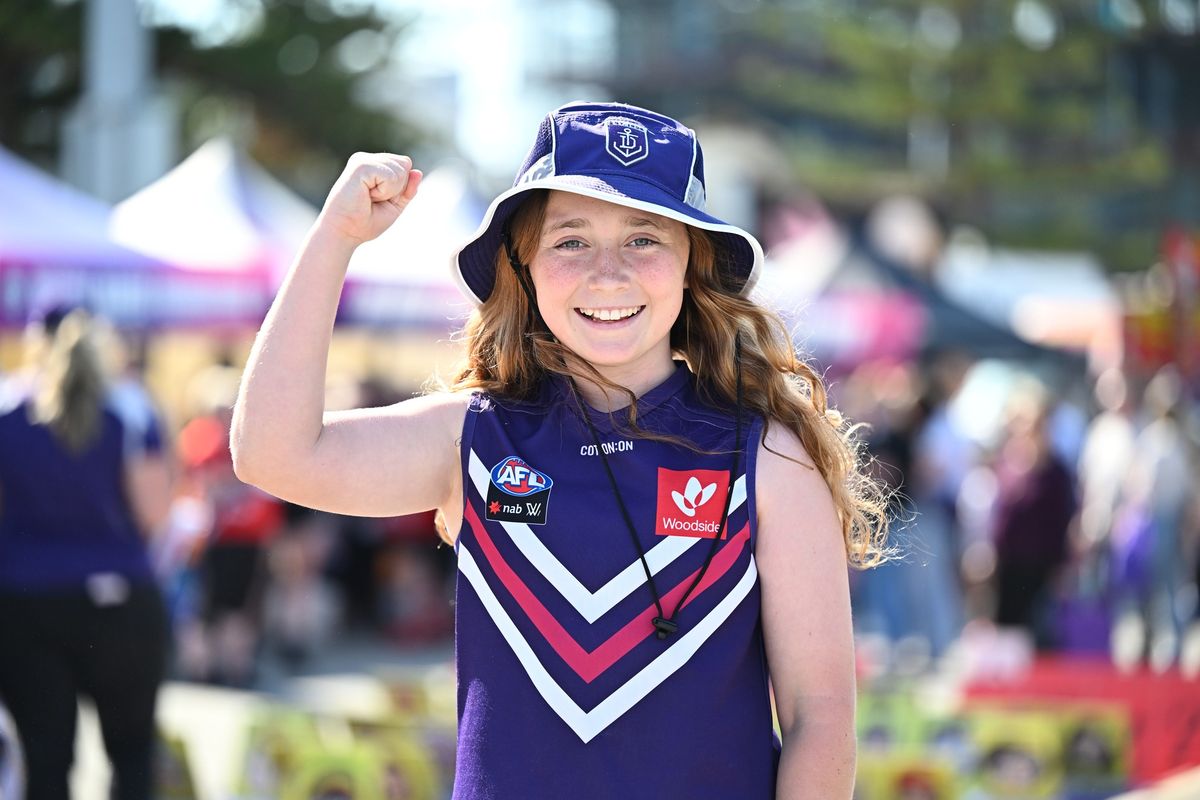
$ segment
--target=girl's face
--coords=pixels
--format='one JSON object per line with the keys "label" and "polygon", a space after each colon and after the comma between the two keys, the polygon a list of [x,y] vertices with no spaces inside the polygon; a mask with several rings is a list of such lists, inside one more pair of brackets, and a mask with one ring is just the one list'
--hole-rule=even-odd
{"label": "girl's face", "polygon": [[589,362],[607,378],[639,394],[665,379],[672,370],[669,332],[681,310],[690,245],[685,224],[662,216],[567,192],[552,191],[549,197],[537,249],[529,265],[540,311],[548,327],[559,341]]}

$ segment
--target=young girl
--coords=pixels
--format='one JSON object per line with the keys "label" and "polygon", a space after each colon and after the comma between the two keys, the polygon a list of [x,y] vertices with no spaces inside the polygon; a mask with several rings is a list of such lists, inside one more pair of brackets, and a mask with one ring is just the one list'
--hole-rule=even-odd
{"label": "young girl", "polygon": [[[780,321],[745,297],[762,266],[762,249],[751,235],[704,213],[703,157],[693,131],[660,114],[621,104],[571,104],[548,114],[515,184],[492,203],[475,237],[458,251],[452,266],[466,295],[479,304],[465,328],[466,364],[450,389],[381,409],[323,414],[324,367],[342,279],[353,248],[385,231],[417,193],[422,177],[406,156],[358,154],[348,162],[265,322],[248,364],[233,424],[233,448],[239,477],[293,502],[346,514],[389,516],[436,508],[442,514],[459,563],[456,604],[459,736],[454,798],[823,798],[850,798],[855,768],[853,649],[846,562],[866,566],[881,559],[885,525],[879,493],[860,471],[850,430],[827,404],[821,379],[799,360]],[[771,691],[783,740],[773,736]]]}

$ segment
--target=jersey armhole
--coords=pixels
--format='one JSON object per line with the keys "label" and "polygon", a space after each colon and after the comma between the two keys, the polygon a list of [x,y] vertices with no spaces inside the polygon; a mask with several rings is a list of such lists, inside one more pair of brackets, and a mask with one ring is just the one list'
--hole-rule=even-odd
{"label": "jersey armhole", "polygon": [[460,442],[460,464],[462,487],[461,505],[457,511],[460,519],[458,536],[455,537],[454,548],[457,557],[459,544],[470,528],[465,519],[466,506],[470,501],[469,494],[475,489],[470,474],[470,464],[476,425],[479,414],[484,413],[490,408],[491,401],[489,396],[480,390],[472,393],[465,413]]}
{"label": "jersey armhole", "polygon": [[755,553],[757,540],[757,510],[756,487],[756,474],[758,451],[761,443],[764,421],[763,417],[755,417],[746,435],[744,443],[746,458],[746,488],[747,518],[750,531],[750,546],[751,554]]}

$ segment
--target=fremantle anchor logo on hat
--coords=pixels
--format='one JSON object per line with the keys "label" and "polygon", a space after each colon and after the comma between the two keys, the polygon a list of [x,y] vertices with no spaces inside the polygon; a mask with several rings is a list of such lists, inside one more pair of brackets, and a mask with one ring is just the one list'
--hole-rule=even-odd
{"label": "fremantle anchor logo on hat", "polygon": [[606,130],[606,150],[623,166],[627,167],[647,157],[649,141],[648,131],[643,125],[627,118],[616,117],[608,120]]}

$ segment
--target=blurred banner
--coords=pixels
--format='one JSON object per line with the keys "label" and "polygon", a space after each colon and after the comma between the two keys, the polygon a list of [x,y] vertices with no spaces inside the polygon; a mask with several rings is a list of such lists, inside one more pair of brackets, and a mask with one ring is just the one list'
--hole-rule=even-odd
{"label": "blurred banner", "polygon": [[1165,233],[1161,247],[1161,260],[1138,281],[1126,285],[1125,346],[1130,366],[1135,372],[1147,375],[1168,364],[1176,364],[1185,378],[1194,386],[1200,386],[1200,233],[1174,226]]}

